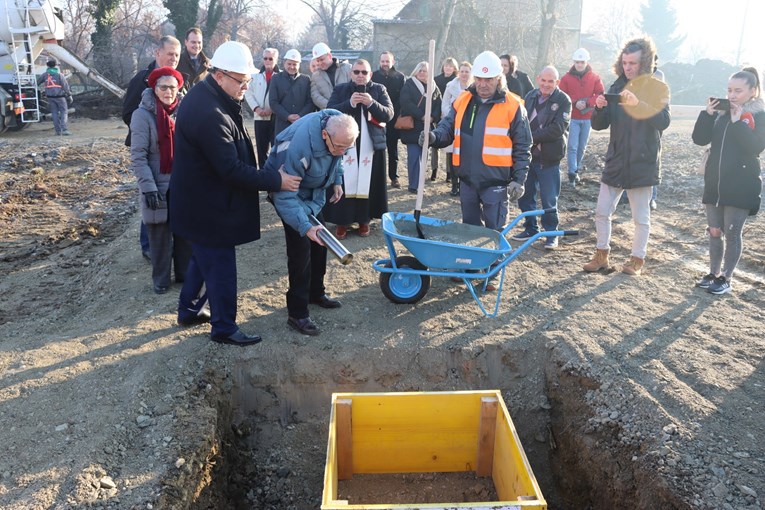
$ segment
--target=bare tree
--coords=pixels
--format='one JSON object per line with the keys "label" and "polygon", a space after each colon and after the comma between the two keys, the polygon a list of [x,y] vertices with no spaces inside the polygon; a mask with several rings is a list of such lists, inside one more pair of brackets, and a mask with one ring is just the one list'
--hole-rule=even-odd
{"label": "bare tree", "polygon": [[625,41],[637,34],[637,10],[634,4],[629,2],[609,2],[603,11],[603,15],[594,22],[590,30],[606,42],[610,53],[616,53]]}
{"label": "bare tree", "polygon": [[351,0],[300,0],[314,12],[315,23],[323,26],[326,33],[326,43],[332,48],[347,48],[353,43],[359,46],[365,45],[371,37],[371,8],[363,2]]}
{"label": "bare tree", "polygon": [[447,4],[445,5],[443,18],[436,42],[436,47],[435,64],[437,67],[444,57],[445,53],[445,47],[447,39],[448,39],[454,13],[456,8],[457,0],[448,0]]}
{"label": "bare tree", "polygon": [[541,69],[541,67],[550,61],[550,55],[551,47],[555,25],[559,15],[558,10],[558,0],[540,0],[540,9],[541,17],[538,48],[535,69]]}
{"label": "bare tree", "polygon": [[66,0],[64,4],[64,11],[66,14],[66,37],[64,45],[68,50],[83,59],[89,53],[91,45],[90,36],[94,27],[93,19],[88,10],[89,0]]}

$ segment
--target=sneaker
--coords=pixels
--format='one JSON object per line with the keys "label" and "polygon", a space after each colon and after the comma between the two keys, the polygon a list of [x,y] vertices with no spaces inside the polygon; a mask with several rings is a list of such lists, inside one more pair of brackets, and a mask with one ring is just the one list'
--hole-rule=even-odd
{"label": "sneaker", "polygon": [[524,231],[518,234],[511,236],[511,239],[517,241],[525,241],[530,238],[533,237],[534,234],[524,230]]}
{"label": "sneaker", "polygon": [[652,199],[649,204],[650,208],[651,211],[655,211],[657,208],[657,203],[656,201]]}
{"label": "sneaker", "polygon": [[716,276],[715,275],[710,273],[705,276],[699,281],[696,283],[696,287],[704,289],[708,289],[712,283],[713,283],[716,278]]}
{"label": "sneaker", "polygon": [[556,237],[548,237],[545,242],[544,248],[548,250],[554,250],[558,248],[559,243],[559,239],[556,235]]}
{"label": "sneaker", "polygon": [[63,136],[71,136],[71,132],[67,131],[69,130],[64,130],[62,133]]}
{"label": "sneaker", "polygon": [[570,174],[568,175],[569,179],[569,183],[574,189],[581,180],[578,174],[574,173],[575,174]]}
{"label": "sneaker", "polygon": [[732,290],[731,282],[724,277],[726,276],[721,276],[716,278],[709,286],[707,289],[708,292],[716,295],[720,295],[728,293]]}

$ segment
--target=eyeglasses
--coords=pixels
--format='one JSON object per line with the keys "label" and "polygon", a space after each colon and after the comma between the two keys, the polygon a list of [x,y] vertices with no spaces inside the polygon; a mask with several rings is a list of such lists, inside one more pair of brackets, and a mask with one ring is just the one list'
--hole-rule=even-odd
{"label": "eyeglasses", "polygon": [[238,83],[240,87],[240,89],[244,89],[245,88],[252,82],[252,78],[247,79],[243,80],[240,80],[230,75],[224,71],[221,71],[222,74]]}
{"label": "eyeglasses", "polygon": [[325,130],[328,139],[332,145],[333,149],[337,151],[341,151],[344,153],[354,146],[354,144],[344,147],[338,146],[334,141],[328,131]]}
{"label": "eyeglasses", "polygon": [[368,70],[360,70],[356,69],[358,70],[352,70],[353,74],[357,75],[361,74],[366,76],[367,74],[368,76],[369,72]]}
{"label": "eyeglasses", "polygon": [[158,85],[158,88],[162,91],[169,91],[167,90],[175,91],[179,88],[178,87],[170,85]]}
{"label": "eyeglasses", "polygon": [[263,57],[263,60],[266,61],[270,61],[274,60],[273,57]]}

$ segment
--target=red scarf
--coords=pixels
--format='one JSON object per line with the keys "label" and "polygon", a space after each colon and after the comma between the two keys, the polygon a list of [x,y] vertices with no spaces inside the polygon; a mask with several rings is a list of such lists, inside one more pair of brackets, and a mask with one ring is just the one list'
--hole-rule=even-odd
{"label": "red scarf", "polygon": [[158,143],[160,154],[160,174],[170,174],[172,171],[172,167],[174,152],[174,137],[175,123],[171,116],[178,105],[178,98],[169,106],[162,103],[158,97],[155,97],[156,105],[157,121]]}

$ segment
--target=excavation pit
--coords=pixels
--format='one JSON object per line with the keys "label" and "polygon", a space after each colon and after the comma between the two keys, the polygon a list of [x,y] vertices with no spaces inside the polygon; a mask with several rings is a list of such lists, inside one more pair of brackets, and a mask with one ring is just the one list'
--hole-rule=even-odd
{"label": "excavation pit", "polygon": [[[219,405],[219,452],[209,484],[201,492],[192,508],[255,508],[269,510],[333,509],[332,505],[322,506],[332,395],[338,393],[487,392],[496,387],[512,418],[541,493],[536,501],[505,499],[495,480],[470,473],[443,472],[423,466],[419,471],[399,465],[396,472],[357,474],[337,485],[337,499],[350,502],[341,508],[429,508],[425,504],[454,503],[430,508],[458,508],[467,502],[484,503],[476,508],[543,508],[542,500],[554,509],[686,508],[646,464],[631,461],[636,451],[633,447],[615,448],[609,439],[618,431],[611,430],[583,433],[593,413],[585,394],[601,383],[573,370],[561,357],[563,350],[541,345],[532,348],[489,345],[467,349],[380,349],[329,356],[307,343],[282,352],[279,348],[239,361],[224,380]],[[380,457],[388,450],[384,448],[368,455]],[[499,500],[504,506],[486,506]],[[402,501],[414,495],[421,499]]]}

